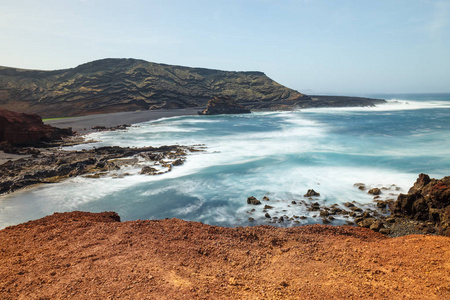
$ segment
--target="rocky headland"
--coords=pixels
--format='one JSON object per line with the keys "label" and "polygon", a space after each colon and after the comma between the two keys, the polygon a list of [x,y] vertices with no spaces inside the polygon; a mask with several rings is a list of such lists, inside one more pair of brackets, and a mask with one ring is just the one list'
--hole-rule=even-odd
{"label": "rocky headland", "polygon": [[230,97],[248,109],[279,110],[300,108],[333,106],[368,106],[385,102],[385,100],[353,97],[345,97],[309,96],[288,88],[274,81],[261,72],[237,72],[185,67],[160,64],[134,59],[104,59],[83,64],[75,68],[51,71],[27,70],[0,66],[0,108],[21,112],[35,113],[45,118],[75,116],[114,112],[190,108],[205,108],[208,100],[214,97]]}
{"label": "rocky headland", "polygon": [[52,142],[56,140],[60,140],[64,137],[72,135],[72,131],[71,128],[63,129],[44,124],[40,116],[33,114],[19,113],[3,109],[0,108],[0,143],[4,148],[6,145],[15,146],[30,146],[41,145]]}

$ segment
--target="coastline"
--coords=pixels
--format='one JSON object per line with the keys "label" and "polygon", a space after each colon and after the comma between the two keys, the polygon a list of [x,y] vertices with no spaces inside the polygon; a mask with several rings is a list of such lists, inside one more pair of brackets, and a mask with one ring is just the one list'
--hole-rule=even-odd
{"label": "coastline", "polygon": [[[27,165],[26,170],[34,172],[33,174],[26,174],[26,180],[14,181],[15,189],[9,189],[9,192],[31,185],[38,184],[39,182],[50,183],[58,182],[68,177],[83,175],[94,178],[105,177],[110,170],[120,170],[120,166],[105,167],[105,162],[99,162],[98,152],[95,156],[97,161],[85,161],[79,162],[77,157],[72,157],[70,153],[60,154],[58,146],[64,146],[67,141],[65,141],[34,155],[32,165]],[[196,115],[198,108],[172,109],[153,111],[143,111],[112,113],[97,115],[92,115],[47,121],[47,124],[57,124],[65,126],[70,125],[82,131],[77,137],[82,140],[84,134],[101,130],[110,130],[121,129],[123,123],[136,124],[147,121],[179,116]],[[320,216],[323,220],[323,224],[327,224],[334,220],[333,214],[350,214],[353,219],[346,223],[353,225],[361,223],[363,227],[382,229],[390,229],[391,225],[382,223],[372,226],[380,213],[382,214],[389,204],[386,199],[375,197],[376,207],[381,208],[381,212],[374,211],[369,209],[366,212],[364,208],[357,211],[358,207],[348,205],[349,210],[332,207],[313,205],[307,202],[308,211],[320,211]],[[419,230],[413,227],[417,224],[407,224],[410,228],[401,234],[421,233],[424,231],[435,234],[436,230],[430,231],[426,228]],[[24,163],[20,161],[3,166],[6,174],[14,174],[8,170],[22,168]],[[29,157],[30,155],[24,156],[0,153],[0,165],[2,165],[2,155],[13,160]],[[95,149],[91,151],[104,150],[108,152],[116,153],[119,149],[126,152],[128,147],[108,147],[111,149]],[[72,163],[64,173],[59,171],[63,159]],[[42,171],[36,165],[37,161],[41,165],[47,166],[45,173],[47,178],[42,178]],[[270,223],[278,222],[278,216],[272,216]],[[112,158],[107,155],[100,160],[108,161]],[[84,168],[81,173],[78,166],[81,162]],[[385,234],[394,234],[389,230],[383,230]],[[144,172],[159,174],[156,170]],[[56,162],[49,158],[57,155]],[[254,218],[248,217],[249,221],[253,222]],[[294,215],[289,221],[295,221]],[[390,190],[389,186],[382,189]],[[120,175],[113,173],[112,177]],[[8,182],[3,186],[8,187]],[[21,174],[15,174],[19,178]],[[280,218],[284,221],[284,215]],[[166,162],[159,162],[165,165]],[[98,126],[104,128],[94,128]],[[86,173],[94,173],[89,175]]]}
{"label": "coastline", "polygon": [[44,121],[44,123],[55,127],[64,128],[71,127],[73,131],[75,131],[80,134],[86,134],[95,131],[91,127],[100,126],[109,128],[124,124],[133,124],[155,120],[163,118],[172,117],[191,115],[197,115],[198,111],[204,109],[199,107],[192,107],[194,108],[174,109],[161,109],[157,110],[135,111],[120,112],[114,113],[95,114]]}

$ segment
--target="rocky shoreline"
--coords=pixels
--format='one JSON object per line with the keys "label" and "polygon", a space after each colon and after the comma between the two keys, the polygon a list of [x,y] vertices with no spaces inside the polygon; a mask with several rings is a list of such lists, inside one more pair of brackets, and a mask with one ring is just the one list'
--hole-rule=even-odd
{"label": "rocky shoreline", "polygon": [[189,152],[200,151],[198,148],[175,145],[171,146],[134,148],[111,146],[79,151],[67,151],[56,148],[41,149],[33,148],[13,148],[20,153],[27,153],[32,155],[14,161],[10,160],[0,165],[0,195],[13,192],[31,185],[59,182],[70,177],[83,175],[90,178],[99,178],[104,176],[119,177],[127,176],[137,171],[141,174],[156,175],[170,172],[172,168],[183,164]]}
{"label": "rocky shoreline", "polygon": [[[260,212],[264,213],[264,217],[260,217],[258,221],[265,220],[269,224],[282,224],[286,226],[292,226],[301,225],[301,220],[314,219],[317,223],[320,219],[323,224],[341,223],[344,221],[346,225],[368,228],[391,237],[395,237],[413,234],[437,234],[450,236],[450,175],[440,180],[430,178],[425,174],[420,174],[417,181],[407,194],[400,193],[401,189],[395,185],[384,187],[368,187],[363,183],[355,183],[354,187],[373,196],[373,203],[366,204],[358,203],[356,201],[328,206],[321,201],[320,194],[312,189],[308,190],[301,200],[291,201],[277,199],[275,200],[265,196],[260,200],[253,196],[246,198],[250,209],[247,212],[249,222],[255,222],[254,214]],[[305,213],[312,212],[312,215],[301,214],[295,215],[287,215],[285,207],[302,207]]]}
{"label": "rocky shoreline", "polygon": [[[260,200],[252,196],[248,197],[247,202],[249,209],[247,213],[250,224],[255,221],[255,214],[261,211],[264,215],[257,224],[265,223],[277,226],[288,227],[301,225],[302,221],[311,219],[318,223],[364,227],[391,237],[395,237],[413,234],[429,234],[450,236],[450,176],[440,180],[430,179],[428,175],[420,174],[417,181],[407,194],[402,194],[400,188],[395,185],[384,187],[368,187],[363,183],[355,183],[354,188],[373,196],[373,203],[364,204],[354,201],[341,204],[326,205],[322,200],[319,193],[311,189],[306,192],[302,199],[295,201],[272,199],[267,195]],[[114,177],[118,178],[135,174],[157,175],[169,172],[174,168],[183,164],[188,154],[192,152],[203,151],[204,145],[197,145],[193,147],[174,145],[170,146],[134,148],[112,146],[79,151],[65,151],[58,147],[40,149],[29,147],[11,148],[12,153],[27,154],[26,157],[0,164],[0,195],[10,193],[33,185],[55,183],[71,177],[82,176],[87,178]],[[78,144],[84,140],[81,136],[66,138],[60,145]],[[299,207],[305,214],[287,215],[285,207]],[[115,130],[115,128],[105,128],[105,130]]]}
{"label": "rocky shoreline", "polygon": [[[75,176],[84,176],[89,178],[112,177],[122,177],[134,174],[158,175],[169,172],[175,167],[183,164],[188,153],[202,150],[202,144],[195,147],[181,146],[145,147],[141,148],[104,147],[78,151],[65,151],[60,147],[88,142],[80,135],[70,135],[72,131],[66,131],[43,124],[39,116],[2,111],[4,127],[3,142],[0,148],[7,153],[25,155],[25,157],[7,161],[0,164],[0,195],[13,192],[31,185],[57,182]],[[419,178],[407,194],[402,194],[400,188],[394,185],[385,187],[367,186],[363,183],[355,183],[354,188],[373,196],[373,203],[365,204],[350,202],[328,206],[320,197],[320,193],[311,189],[306,192],[302,199],[290,201],[279,199],[269,199],[270,195],[264,196],[261,201],[252,196],[247,198],[249,222],[253,223],[260,209],[264,216],[259,218],[258,223],[276,224],[283,227],[301,225],[304,220],[311,218],[316,223],[346,225],[364,227],[392,237],[410,234],[438,234],[450,236],[450,176],[440,180],[430,179],[428,175],[420,174]],[[207,109],[201,114],[240,113],[246,110],[229,97],[217,97],[210,100]],[[130,125],[122,124],[113,127],[95,126],[90,129],[95,131],[112,130],[126,130]],[[287,215],[285,207],[297,207],[310,214]],[[42,148],[22,146],[34,143]],[[13,129],[20,129],[16,134]]]}

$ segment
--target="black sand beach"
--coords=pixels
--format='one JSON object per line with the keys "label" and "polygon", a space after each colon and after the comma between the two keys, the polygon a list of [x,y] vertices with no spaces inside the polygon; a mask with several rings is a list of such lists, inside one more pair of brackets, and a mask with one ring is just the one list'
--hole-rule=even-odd
{"label": "black sand beach", "polygon": [[64,128],[72,127],[73,130],[81,134],[94,131],[90,128],[97,126],[112,127],[124,124],[134,124],[169,117],[188,115],[197,115],[197,112],[204,109],[196,107],[197,108],[175,109],[149,110],[145,111],[120,112],[116,113],[98,114],[77,117],[73,117],[46,121],[44,122],[55,127]]}
{"label": "black sand beach", "polygon": [[[186,109],[174,109],[152,110],[143,111],[123,112],[102,114],[98,114],[76,117],[67,118],[45,121],[44,123],[51,125],[55,127],[64,128],[72,127],[73,131],[83,134],[95,131],[91,128],[97,126],[112,127],[124,124],[133,124],[170,117],[189,115],[197,115],[197,111],[204,109],[202,108],[188,108]],[[31,156],[29,155],[20,155],[5,153],[0,150],[0,165],[10,160],[14,161],[18,159]]]}

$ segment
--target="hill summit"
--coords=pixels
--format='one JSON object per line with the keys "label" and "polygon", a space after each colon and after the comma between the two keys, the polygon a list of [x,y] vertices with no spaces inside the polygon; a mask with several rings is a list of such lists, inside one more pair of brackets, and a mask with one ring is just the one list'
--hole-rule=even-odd
{"label": "hill summit", "polygon": [[236,72],[168,65],[155,63],[134,59],[102,59],[77,66],[75,68],[51,71],[27,70],[0,66],[0,107],[21,112],[36,113],[44,117],[59,117],[123,111],[196,107],[205,107],[209,99],[218,96],[227,96],[246,106],[265,109],[281,105],[293,106],[309,97],[275,82],[261,72]]}

